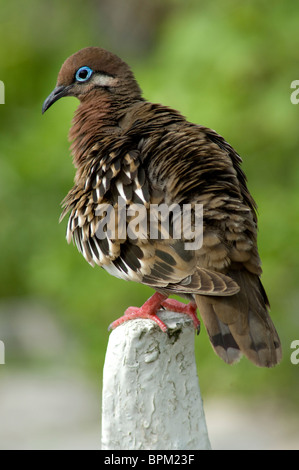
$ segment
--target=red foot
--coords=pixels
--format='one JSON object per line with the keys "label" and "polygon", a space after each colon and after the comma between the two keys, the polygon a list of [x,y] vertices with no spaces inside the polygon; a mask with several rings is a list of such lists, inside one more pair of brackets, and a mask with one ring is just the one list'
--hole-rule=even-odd
{"label": "red foot", "polygon": [[156,315],[157,311],[161,308],[161,306],[171,311],[187,314],[192,319],[197,335],[200,331],[200,322],[196,313],[196,304],[192,302],[185,304],[173,299],[169,299],[164,295],[157,292],[147,300],[140,308],[136,307],[130,307],[125,311],[124,315],[110,324],[108,330],[114,329],[126,321],[138,318],[150,319],[157,323],[160,328],[163,332],[167,332],[167,327],[163,321]]}
{"label": "red foot", "polygon": [[140,308],[136,307],[129,307],[125,312],[123,316],[111,323],[108,329],[109,330],[113,329],[125,322],[132,319],[139,318],[150,319],[156,322],[160,328],[163,332],[167,332],[167,326],[160,319],[156,314],[159,309],[160,309],[162,301],[166,300],[168,298],[164,295],[157,292],[147,300]]}
{"label": "red foot", "polygon": [[161,304],[163,307],[171,311],[187,314],[192,320],[194,325],[194,327],[197,333],[197,336],[200,332],[200,322],[197,316],[196,309],[197,311],[197,307],[195,303],[196,302],[190,302],[187,305],[178,301],[174,299],[167,299],[163,301],[162,300]]}

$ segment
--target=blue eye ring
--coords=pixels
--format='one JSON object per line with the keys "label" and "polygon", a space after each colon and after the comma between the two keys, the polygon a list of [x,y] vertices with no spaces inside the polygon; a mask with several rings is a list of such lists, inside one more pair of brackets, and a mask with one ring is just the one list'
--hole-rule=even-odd
{"label": "blue eye ring", "polygon": [[88,80],[91,76],[93,72],[93,71],[90,67],[86,66],[83,66],[78,69],[75,76],[76,81],[80,82],[84,82]]}

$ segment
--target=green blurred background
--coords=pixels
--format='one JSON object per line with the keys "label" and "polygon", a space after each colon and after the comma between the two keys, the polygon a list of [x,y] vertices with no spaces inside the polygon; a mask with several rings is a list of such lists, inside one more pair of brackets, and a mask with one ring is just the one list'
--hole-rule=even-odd
{"label": "green blurred background", "polygon": [[[209,2],[198,0],[96,0],[90,1],[0,0],[0,79],[5,83],[5,105],[0,105],[1,140],[0,149],[0,212],[1,216],[0,287],[0,338],[6,346],[6,366],[0,366],[0,380],[11,370],[42,373],[56,366],[82,370],[97,384],[101,376],[108,336],[107,328],[111,321],[122,314],[128,305],[140,305],[152,292],[149,288],[113,278],[99,268],[91,268],[73,246],[67,246],[65,239],[66,220],[59,225],[60,203],[72,185],[74,175],[67,137],[73,113],[77,105],[75,98],[62,99],[42,117],[41,110],[43,101],[54,87],[61,64],[69,55],[86,46],[98,45],[116,53],[131,65],[147,99],[179,109],[189,120],[211,127],[224,136],[242,156],[250,190],[259,205],[259,248],[263,263],[263,282],[270,298],[272,317],[282,340],[284,356],[281,365],[272,370],[260,370],[244,359],[234,367],[227,366],[213,353],[204,330],[196,340],[196,356],[203,397],[222,396],[241,396],[250,403],[253,397],[276,401],[283,408],[298,411],[299,366],[291,363],[291,342],[299,338],[298,291],[299,269],[299,131],[299,107],[290,103],[291,82],[299,78],[299,5],[292,1],[234,0]],[[52,321],[68,340],[58,347],[55,334],[49,338]],[[38,322],[39,328],[31,343],[30,337]],[[37,340],[47,347],[32,345]]]}

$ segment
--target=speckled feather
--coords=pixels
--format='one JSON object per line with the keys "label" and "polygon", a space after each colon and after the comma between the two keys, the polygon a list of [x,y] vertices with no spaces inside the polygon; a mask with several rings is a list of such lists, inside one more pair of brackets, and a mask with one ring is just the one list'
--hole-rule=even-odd
{"label": "speckled feather", "polygon": [[[195,300],[207,329],[213,348],[222,359],[229,363],[236,362],[242,353],[259,366],[272,366],[279,362],[281,355],[280,341],[268,312],[268,300],[260,280],[261,264],[257,247],[257,228],[256,205],[248,190],[245,176],[241,168],[241,158],[229,144],[213,130],[188,122],[179,112],[164,106],[145,101],[129,67],[117,57],[98,48],[88,48],[77,53],[65,62],[59,74],[57,85],[70,85],[76,67],[85,65],[113,77],[113,87],[102,88],[89,83],[83,92],[75,88],[70,94],[78,97],[81,101],[74,118],[70,134],[74,164],[77,169],[74,186],[63,201],[62,218],[70,212],[67,228],[67,241],[73,241],[90,265],[100,265],[111,274],[120,278],[146,284],[167,295],[178,294]],[[118,211],[119,197],[128,208],[137,203],[149,208],[151,204],[203,204],[203,244],[200,249],[191,251],[184,248],[184,238],[151,240],[148,228],[145,238],[109,237],[100,240],[95,233],[104,215],[96,215],[99,204],[110,204]]]}

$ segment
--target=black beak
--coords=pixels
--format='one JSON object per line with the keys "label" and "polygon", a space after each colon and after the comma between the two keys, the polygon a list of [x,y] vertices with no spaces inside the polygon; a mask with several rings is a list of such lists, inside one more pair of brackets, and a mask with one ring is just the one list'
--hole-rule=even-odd
{"label": "black beak", "polygon": [[59,86],[55,88],[46,99],[43,104],[42,109],[42,114],[53,104],[62,97],[67,96],[70,86]]}

